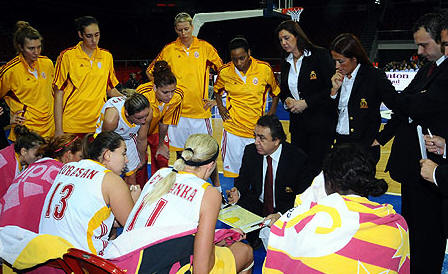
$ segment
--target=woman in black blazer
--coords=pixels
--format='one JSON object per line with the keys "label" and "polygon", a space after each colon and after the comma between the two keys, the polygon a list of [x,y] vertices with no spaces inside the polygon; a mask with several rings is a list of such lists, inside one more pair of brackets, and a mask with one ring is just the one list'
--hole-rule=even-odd
{"label": "woman in black blazer", "polygon": [[356,143],[362,145],[370,154],[373,161],[377,163],[380,157],[380,145],[376,140],[379,130],[381,122],[380,109],[381,102],[384,102],[390,110],[395,106],[395,99],[396,93],[393,86],[384,73],[373,66],[359,40],[355,35],[348,33],[343,33],[336,37],[331,44],[330,48],[332,56],[336,63],[336,71],[331,79],[332,83],[331,96],[334,100],[335,107],[338,111],[338,121],[336,131],[336,143]]}
{"label": "woman in black blazer", "polygon": [[330,100],[331,76],[334,71],[334,63],[331,59],[328,50],[314,45],[296,22],[289,20],[281,23],[276,30],[282,50],[283,61],[281,67],[281,88],[280,97],[285,107],[290,113],[290,123],[291,143],[305,151],[308,156],[307,170],[312,179],[321,171],[322,162],[330,147],[334,138],[336,119],[336,113]]}

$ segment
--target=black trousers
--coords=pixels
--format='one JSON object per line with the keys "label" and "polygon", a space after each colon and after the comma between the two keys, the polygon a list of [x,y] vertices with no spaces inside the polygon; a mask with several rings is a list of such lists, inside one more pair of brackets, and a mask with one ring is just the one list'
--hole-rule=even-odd
{"label": "black trousers", "polygon": [[402,211],[402,216],[406,219],[409,229],[411,273],[441,273],[445,254],[446,240],[446,236],[444,230],[444,219],[448,217],[444,208],[446,202],[446,198],[442,196],[435,185],[420,178],[412,182],[401,183]]}
{"label": "black trousers", "polygon": [[292,144],[302,149],[308,156],[305,169],[307,173],[306,177],[311,183],[315,176],[317,176],[322,170],[322,164],[324,159],[329,151],[330,148],[333,141],[333,136],[329,134],[321,133],[309,133],[302,131],[296,130],[298,131],[291,132],[291,144]]}
{"label": "black trousers", "polygon": [[363,144],[358,141],[360,140],[355,140],[348,135],[344,135],[336,134],[335,138],[336,142],[335,145],[341,144],[345,144],[349,143],[358,144],[365,149],[366,152],[369,156],[371,160],[375,165],[379,162],[380,156],[380,145],[374,146]]}

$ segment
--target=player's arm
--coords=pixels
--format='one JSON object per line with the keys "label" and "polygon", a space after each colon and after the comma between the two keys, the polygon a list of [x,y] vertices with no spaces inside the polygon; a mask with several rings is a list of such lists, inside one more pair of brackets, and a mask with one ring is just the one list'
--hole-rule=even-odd
{"label": "player's arm", "polygon": [[107,90],[107,96],[110,97],[119,97],[124,95],[122,94],[114,87],[114,88]]}
{"label": "player's arm", "polygon": [[215,227],[221,203],[221,196],[217,190],[212,187],[208,187],[206,190],[202,200],[200,209],[198,230],[195,237],[194,244],[194,248],[193,265],[195,266],[194,273],[209,273],[213,266],[215,257],[213,244]]}
{"label": "player's arm", "polygon": [[63,127],[63,102],[64,92],[61,88],[67,80],[67,77],[69,73],[70,66],[70,62],[67,57],[62,54],[60,54],[57,59],[56,64],[55,74],[56,76],[53,80],[54,109],[55,132],[55,136],[59,136],[64,134]]}
{"label": "player's arm", "polygon": [[214,85],[215,100],[217,104],[217,107],[221,117],[222,117],[223,121],[224,121],[231,118],[227,109],[223,104],[222,97],[223,91],[224,93],[225,84],[221,74],[223,70],[219,70],[218,76]]}
{"label": "player's arm", "polygon": [[153,115],[152,108],[150,107],[149,109],[150,111],[146,120],[144,124],[140,126],[137,137],[137,150],[139,154],[139,157],[142,163],[146,160],[147,144],[147,137],[150,125]]}
{"label": "player's arm", "polygon": [[114,107],[110,107],[105,110],[103,123],[101,131],[103,132],[106,131],[114,131],[118,126],[119,119],[119,115],[118,110]]}
{"label": "player's arm", "polygon": [[276,114],[276,112],[279,100],[279,96],[273,96],[272,99],[272,104],[270,109],[268,113],[266,114],[268,115],[272,115]]}
{"label": "player's arm", "polygon": [[269,86],[269,93],[272,99],[272,104],[270,110],[269,109],[268,115],[272,115],[277,113],[276,112],[279,100],[280,88],[276,78],[272,70],[269,66],[269,70],[267,78],[267,83]]}
{"label": "player's arm", "polygon": [[230,119],[230,117],[228,109],[223,105],[222,96],[220,93],[215,93],[215,98],[217,105],[217,107],[223,121]]}
{"label": "player's arm", "polygon": [[117,220],[121,225],[124,225],[134,205],[129,188],[123,180],[117,175],[112,172],[107,172],[103,179],[102,186],[102,190],[103,198],[106,204],[111,208],[112,212]]}
{"label": "player's arm", "polygon": [[62,117],[63,109],[63,101],[64,91],[58,89],[55,85],[54,90],[54,111],[55,131],[55,136],[59,136],[64,134],[63,127]]}
{"label": "player's arm", "polygon": [[164,158],[169,159],[169,150],[168,146],[164,143],[165,136],[167,135],[168,127],[168,125],[160,122],[159,125],[159,141],[158,148],[156,154],[156,159],[159,154],[163,156]]}
{"label": "player's arm", "polygon": [[116,87],[119,83],[118,79],[116,77],[113,64],[113,59],[111,55],[111,60],[109,68],[109,72],[106,91],[108,97],[116,97],[123,96],[116,88]]}

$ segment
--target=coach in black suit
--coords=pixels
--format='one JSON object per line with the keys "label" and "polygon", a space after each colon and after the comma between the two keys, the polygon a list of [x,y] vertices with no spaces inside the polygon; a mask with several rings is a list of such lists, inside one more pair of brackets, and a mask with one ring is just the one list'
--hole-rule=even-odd
{"label": "coach in black suit", "polygon": [[[240,170],[239,177],[235,178],[235,187],[228,191],[229,203],[235,203],[260,216],[266,216],[273,213],[279,212],[283,213],[293,207],[296,195],[303,192],[309,185],[305,181],[304,167],[306,156],[304,152],[298,148],[286,142],[286,136],[283,130],[282,125],[275,115],[265,115],[259,119],[255,128],[255,143],[247,145],[245,149]],[[273,187],[271,191],[273,195],[273,202],[271,210],[265,203],[269,199],[264,195],[269,192],[265,192],[267,167],[267,157],[272,157],[273,177]]]}
{"label": "coach in black suit", "polygon": [[[420,175],[420,169],[419,162],[422,157],[420,152],[416,129],[417,125],[421,125],[425,132],[428,127],[434,135],[445,136],[448,126],[448,105],[448,63],[442,54],[440,44],[437,38],[437,29],[441,18],[440,14],[426,14],[417,20],[413,28],[415,42],[418,47],[418,53],[430,62],[420,69],[411,83],[398,97],[398,108],[393,109],[394,114],[379,136],[378,141],[384,145],[391,137],[395,136],[388,163],[386,168],[390,173],[391,178],[401,183],[402,213],[408,223],[409,230],[411,262],[411,273],[440,273],[442,267],[446,242],[446,217],[448,212],[446,207],[447,201],[437,186],[423,179]],[[443,163],[441,155],[430,154],[428,156],[436,163]]]}
{"label": "coach in black suit", "polygon": [[331,54],[336,64],[336,71],[332,78],[331,98],[333,98],[334,108],[338,114],[338,121],[336,129],[336,143],[355,143],[364,147],[369,153],[373,161],[377,163],[380,157],[380,147],[378,143],[374,141],[379,133],[381,123],[380,106],[383,101],[391,110],[394,106],[395,98],[397,94],[392,84],[387,78],[384,72],[373,67],[367,55],[358,38],[350,33],[344,33],[337,36],[332,42],[330,48]]}
{"label": "coach in black suit", "polygon": [[279,38],[282,49],[281,80],[280,86],[281,88],[280,97],[285,107],[290,113],[290,123],[291,143],[302,149],[308,156],[307,169],[312,177],[316,176],[321,170],[323,160],[333,142],[336,123],[336,116],[334,110],[329,107],[331,103],[329,95],[331,87],[331,76],[334,71],[334,63],[331,59],[328,50],[316,46],[311,42],[297,23],[291,20],[280,23],[275,32]]}

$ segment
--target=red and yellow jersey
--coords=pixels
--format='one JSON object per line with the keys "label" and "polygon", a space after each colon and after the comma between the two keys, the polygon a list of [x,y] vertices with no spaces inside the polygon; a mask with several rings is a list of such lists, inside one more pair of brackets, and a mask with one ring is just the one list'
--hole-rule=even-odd
{"label": "red and yellow jersey", "polygon": [[[25,117],[24,125],[44,137],[50,137],[54,135],[54,124],[53,107],[54,103],[52,89],[52,83],[54,75],[54,67],[52,61],[44,56],[39,56],[38,60],[34,63],[32,68],[28,65],[23,56],[20,54],[4,65],[0,70],[0,98],[4,98],[11,111],[11,115],[18,111],[24,111],[21,115]],[[9,137],[13,142],[15,138],[12,130]]]}
{"label": "red and yellow jersey", "polygon": [[53,84],[57,89],[64,91],[63,100],[63,131],[70,133],[86,133],[95,131],[95,125],[100,113],[102,107],[107,99],[107,91],[113,88],[119,83],[115,75],[113,64],[113,58],[110,52],[97,47],[91,58],[81,49],[82,41],[74,47],[62,51],[57,60],[56,67],[56,71]]}
{"label": "red and yellow jersey", "polygon": [[238,71],[232,62],[226,63],[220,70],[214,88],[215,93],[221,94],[225,91],[227,95],[226,105],[231,119],[224,121],[223,126],[225,130],[237,136],[248,138],[252,138],[254,129],[257,121],[264,113],[269,92],[271,96],[278,96],[280,89],[273,72],[269,64],[251,57],[251,64],[245,75]]}
{"label": "red and yellow jersey", "polygon": [[162,60],[166,61],[170,66],[177,80],[177,85],[185,94],[181,116],[183,117],[200,119],[201,118],[209,118],[211,115],[210,110],[203,110],[203,99],[208,99],[209,68],[213,68],[216,72],[223,64],[215,48],[207,42],[194,37],[190,48],[186,49],[179,38],[175,41],[165,46],[146,71],[152,73],[155,62]]}
{"label": "red and yellow jersey", "polygon": [[148,133],[150,135],[158,132],[158,128],[159,122],[168,125],[177,125],[181,114],[183,103],[184,93],[180,88],[176,87],[175,92],[171,100],[167,103],[160,102],[156,97],[155,91],[153,89],[153,85],[150,81],[137,87],[136,92],[143,94],[147,98],[149,102],[153,112],[153,116]]}

